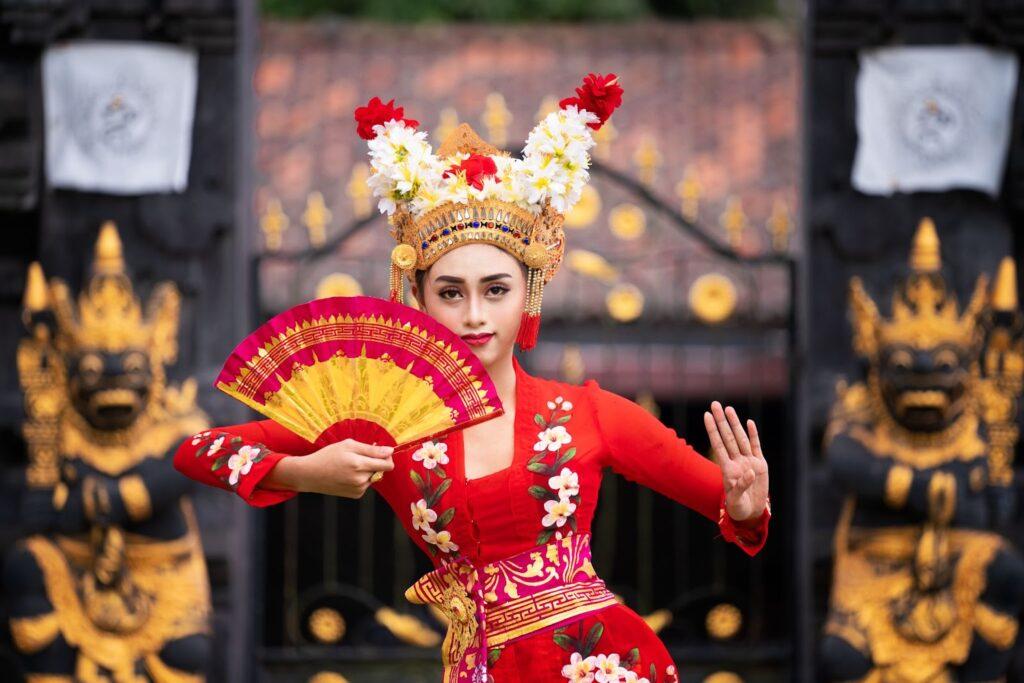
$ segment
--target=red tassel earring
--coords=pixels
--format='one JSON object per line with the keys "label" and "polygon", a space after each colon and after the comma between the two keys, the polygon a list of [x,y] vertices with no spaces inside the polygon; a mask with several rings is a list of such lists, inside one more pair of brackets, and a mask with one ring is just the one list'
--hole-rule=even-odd
{"label": "red tassel earring", "polygon": [[539,332],[541,313],[541,306],[544,282],[543,273],[539,268],[529,268],[527,279],[527,294],[526,303],[521,319],[520,327],[517,335],[516,342],[522,350],[527,351],[535,347]]}

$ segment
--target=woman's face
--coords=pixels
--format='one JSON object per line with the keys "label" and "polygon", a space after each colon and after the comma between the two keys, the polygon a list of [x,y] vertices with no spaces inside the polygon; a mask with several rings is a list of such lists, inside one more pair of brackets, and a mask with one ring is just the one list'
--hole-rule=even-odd
{"label": "woman's face", "polygon": [[464,339],[486,367],[510,356],[515,342],[526,300],[526,282],[522,267],[517,259],[498,247],[486,244],[468,244],[452,250],[441,257],[428,269],[423,279],[423,292],[414,286],[413,292],[424,311]]}

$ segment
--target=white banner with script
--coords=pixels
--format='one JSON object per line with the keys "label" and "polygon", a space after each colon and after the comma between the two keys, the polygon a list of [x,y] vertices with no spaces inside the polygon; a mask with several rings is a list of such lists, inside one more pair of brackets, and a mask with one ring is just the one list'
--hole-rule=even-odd
{"label": "white banner with script", "polygon": [[852,187],[867,194],[890,195],[897,192],[938,191],[965,187],[998,196],[1007,153],[1018,74],[1018,59],[1012,52],[971,45],[892,47],[862,50],[856,86],[856,120],[858,143],[852,174]]}
{"label": "white banner with script", "polygon": [[192,48],[159,43],[104,41],[78,41],[50,46],[43,55],[46,167],[49,186],[124,195],[183,191],[187,186],[197,82],[197,54]]}

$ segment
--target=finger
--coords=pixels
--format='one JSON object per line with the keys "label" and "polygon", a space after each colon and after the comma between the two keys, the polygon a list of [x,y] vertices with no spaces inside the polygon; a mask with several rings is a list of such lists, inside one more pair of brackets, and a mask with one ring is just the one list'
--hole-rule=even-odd
{"label": "finger", "polygon": [[722,467],[729,458],[719,433],[718,427],[713,417],[710,412],[705,411],[704,416],[705,427],[708,433],[713,456],[717,463]]}
{"label": "finger", "polygon": [[753,471],[748,469],[738,476],[732,479],[731,483],[726,486],[726,494],[735,500],[740,497],[750,489],[756,479],[756,475]]}
{"label": "finger", "polygon": [[359,459],[356,463],[356,470],[363,472],[386,472],[394,469],[394,463],[390,458],[384,459],[375,457],[357,456]]}
{"label": "finger", "polygon": [[729,426],[720,402],[714,401],[712,404],[712,411],[715,417],[723,441],[727,452],[730,458],[734,458],[740,455],[735,439]]}
{"label": "finger", "polygon": [[752,455],[763,458],[759,437],[756,425],[752,419],[747,419],[747,426],[751,445]]}
{"label": "finger", "polygon": [[725,413],[727,418],[732,432],[737,442],[740,453],[746,456],[751,456],[751,450],[750,443],[736,412],[732,406],[727,406]]}
{"label": "finger", "polygon": [[350,440],[348,444],[348,449],[352,452],[368,457],[375,458],[386,458],[392,455],[394,448],[389,446],[381,446],[363,443],[358,441]]}

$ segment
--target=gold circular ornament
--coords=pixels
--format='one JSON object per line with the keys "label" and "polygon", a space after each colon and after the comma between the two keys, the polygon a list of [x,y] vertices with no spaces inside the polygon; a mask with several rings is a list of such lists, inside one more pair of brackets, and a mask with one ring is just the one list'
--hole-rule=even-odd
{"label": "gold circular ornament", "polygon": [[633,204],[620,204],[612,209],[609,213],[609,225],[613,234],[624,240],[634,240],[643,235],[646,229],[646,217],[642,209]]}
{"label": "gold circular ornament", "polygon": [[737,295],[735,287],[731,280],[725,275],[718,273],[708,273],[698,278],[692,285],[689,291],[689,304],[695,315],[704,322],[710,324],[720,323],[732,315],[736,307]]}
{"label": "gold circular ornament", "polygon": [[321,607],[312,612],[309,618],[309,628],[314,637],[320,642],[330,644],[340,642],[346,633],[346,624],[344,618],[336,609],[329,607]]}
{"label": "gold circular ornament", "polygon": [[360,284],[356,278],[346,273],[333,273],[324,277],[318,284],[316,290],[316,298],[359,296],[363,294],[363,290]]}
{"label": "gold circular ornament", "polygon": [[742,615],[739,609],[734,605],[726,603],[721,603],[709,610],[705,622],[708,633],[715,639],[722,640],[731,638],[737,634],[742,624]]}
{"label": "gold circular ornament", "polygon": [[544,267],[550,261],[550,255],[544,245],[537,242],[532,242],[525,250],[523,256],[524,263],[530,268],[536,269]]}
{"label": "gold circular ornament", "polygon": [[627,283],[621,283],[614,286],[606,296],[606,307],[612,318],[619,322],[630,322],[637,319],[643,313],[644,299],[642,292],[634,285]]}
{"label": "gold circular ornament", "polygon": [[565,216],[564,226],[578,229],[587,227],[595,221],[601,210],[602,206],[600,195],[592,185],[586,185],[583,190],[579,200],[575,205]]}
{"label": "gold circular ornament", "polygon": [[409,270],[416,266],[417,258],[417,254],[415,248],[411,245],[402,243],[395,246],[391,253],[391,262],[403,270]]}
{"label": "gold circular ornament", "polygon": [[571,249],[567,254],[566,261],[570,269],[582,275],[601,280],[608,283],[614,282],[619,276],[618,271],[601,255],[592,251],[581,249]]}
{"label": "gold circular ornament", "polygon": [[743,683],[743,679],[736,673],[724,671],[717,672],[714,672],[703,679],[703,683]]}
{"label": "gold circular ornament", "polygon": [[336,672],[322,671],[314,675],[309,679],[308,683],[348,683],[348,679]]}

